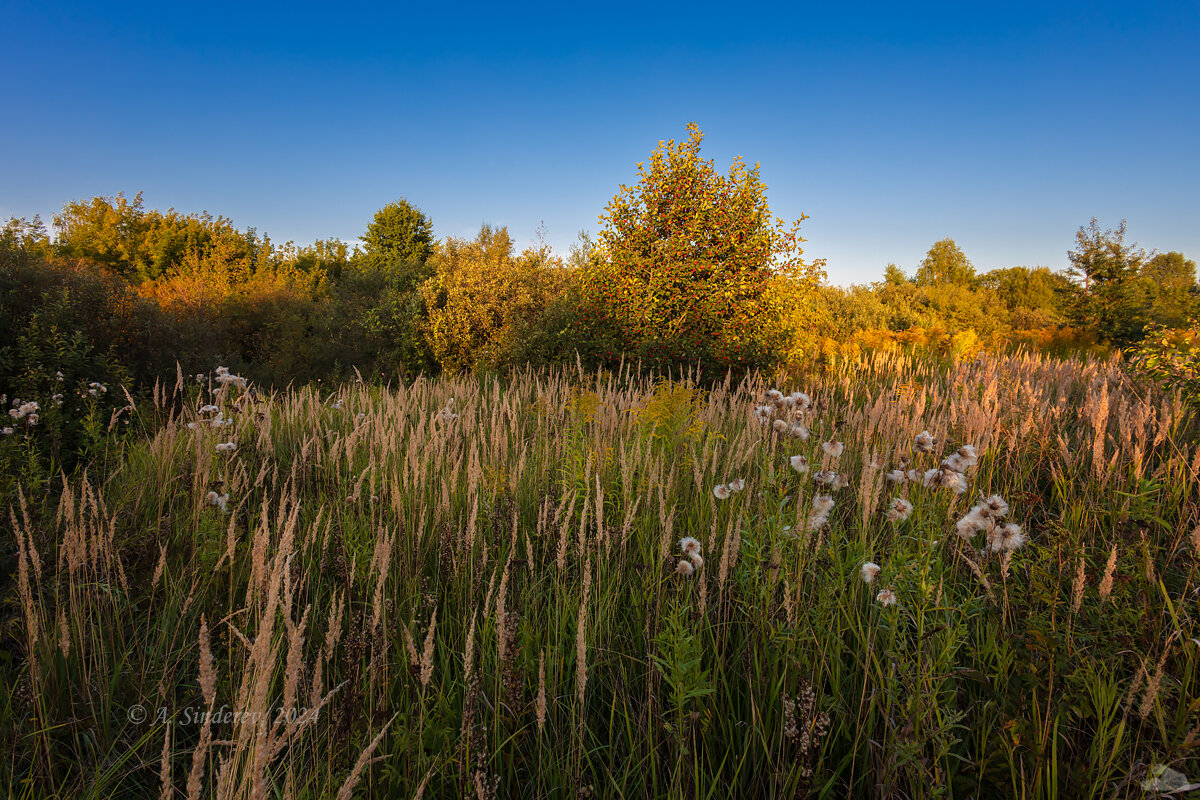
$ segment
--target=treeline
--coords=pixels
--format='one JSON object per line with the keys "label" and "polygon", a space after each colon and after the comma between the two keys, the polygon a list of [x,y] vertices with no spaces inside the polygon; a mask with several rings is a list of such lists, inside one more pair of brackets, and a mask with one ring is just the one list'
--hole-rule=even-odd
{"label": "treeline", "polygon": [[223,217],[145,209],[141,194],[68,203],[55,219],[53,240],[40,220],[11,219],[0,237],[0,392],[30,391],[64,370],[71,379],[146,382],[174,373],[177,362],[188,374],[221,365],[274,386],[359,376],[389,380],[420,372],[490,369],[582,359],[590,366],[632,359],[656,367],[698,364],[710,374],[854,357],[872,349],[914,349],[959,356],[1023,346],[1056,353],[1129,346],[1151,329],[1185,329],[1200,307],[1195,263],[1177,252],[1151,254],[1125,242],[1125,228],[1102,230],[1095,220],[1079,231],[1068,271],[1019,266],[979,273],[951,238],[935,243],[911,276],[892,264],[876,284],[841,288],[827,284],[824,262],[804,260],[798,225],[771,217],[757,169],[736,160],[726,176],[699,158],[700,130],[691,125],[687,141],[660,144],[631,186],[623,186],[606,209],[598,239],[583,234],[564,259],[541,243],[519,251],[506,229],[484,225],[474,239],[436,238],[430,218],[403,199],[378,211],[353,251],[340,241],[280,245]]}

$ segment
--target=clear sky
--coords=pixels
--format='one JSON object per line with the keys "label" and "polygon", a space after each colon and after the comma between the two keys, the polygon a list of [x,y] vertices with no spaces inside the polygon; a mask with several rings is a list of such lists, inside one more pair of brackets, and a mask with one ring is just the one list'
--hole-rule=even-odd
{"label": "clear sky", "polygon": [[736,154],[760,165],[773,212],[792,220],[805,212],[806,253],[827,259],[831,283],[877,280],[888,261],[911,271],[934,240],[953,236],[980,270],[1016,265],[1065,266],[1076,230],[1095,216],[1105,228],[1128,219],[1128,237],[1145,247],[1200,258],[1200,2],[863,3],[678,5],[614,2],[534,6],[334,3],[17,3],[0,1],[0,216],[50,216],[71,199],[143,191],[146,207],[218,213],[277,240],[356,239],[379,207],[402,196],[431,215],[437,235],[473,236],[482,222],[506,226],[522,246],[544,221],[552,247],[564,254],[580,228],[595,232],[605,204],[661,139],[686,137],[685,124],[695,119],[706,134],[702,154],[724,171]]}

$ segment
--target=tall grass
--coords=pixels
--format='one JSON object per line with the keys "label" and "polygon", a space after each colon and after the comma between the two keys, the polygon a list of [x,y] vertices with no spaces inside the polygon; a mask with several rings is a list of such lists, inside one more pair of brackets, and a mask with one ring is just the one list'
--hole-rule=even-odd
{"label": "tall grass", "polygon": [[[125,454],[108,474],[85,474],[22,495],[7,515],[13,555],[0,708],[4,791],[11,797],[849,797],[1140,797],[1152,769],[1200,774],[1200,632],[1197,628],[1200,456],[1194,423],[1178,399],[1128,382],[1116,361],[1062,361],[1023,356],[947,364],[882,355],[842,370],[780,382],[812,396],[808,439],[781,437],[753,417],[768,385],[752,379],[713,386],[575,369],[492,378],[443,378],[385,390],[360,384],[258,397],[231,386],[199,399]],[[1030,541],[1015,552],[992,552],[955,534],[955,523],[981,495],[1002,495]],[[926,470],[964,443],[979,448],[965,494],[884,479],[904,459]],[[811,524],[813,497],[828,491],[835,500],[826,525]],[[699,568],[684,576],[682,537],[699,539]],[[886,510],[898,495],[914,505],[910,518],[889,523]],[[218,428],[194,409],[211,400],[233,424]],[[818,468],[850,478],[844,489],[815,486]],[[933,453],[914,452],[914,437],[927,430],[937,442]],[[713,489],[739,478],[745,487],[721,501]],[[805,455],[813,470],[801,476],[788,465],[790,455]],[[859,574],[866,561],[882,567],[869,585]],[[169,415],[170,392],[157,393],[160,414]],[[836,457],[820,444],[843,442]]]}

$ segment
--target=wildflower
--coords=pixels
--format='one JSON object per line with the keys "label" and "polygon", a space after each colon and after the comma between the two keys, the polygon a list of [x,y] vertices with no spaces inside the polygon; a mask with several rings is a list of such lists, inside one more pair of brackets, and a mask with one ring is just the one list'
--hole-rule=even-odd
{"label": "wildflower", "polygon": [[844,444],[841,442],[828,441],[821,444],[823,452],[832,458],[838,458],[844,452]]}
{"label": "wildflower", "polygon": [[897,601],[897,597],[895,593],[892,589],[882,589],[876,596],[877,602],[886,607],[894,605]]}
{"label": "wildflower", "polygon": [[992,550],[996,552],[1004,551],[1011,552],[1018,550],[1026,543],[1027,539],[1018,523],[1009,522],[996,526],[989,542]]}
{"label": "wildflower", "polygon": [[216,444],[216,452],[232,452],[236,450],[237,446],[235,442],[231,441],[230,442],[220,443]]}
{"label": "wildflower", "polygon": [[805,474],[809,468],[808,462],[805,456],[801,455],[794,455],[789,458],[789,462],[792,469],[799,474]]}
{"label": "wildflower", "polygon": [[985,499],[981,505],[989,510],[991,514],[997,517],[1004,517],[1010,510],[1008,504],[998,495],[994,494]]}
{"label": "wildflower", "polygon": [[228,368],[223,366],[218,366],[215,372],[215,378],[218,383],[223,386],[232,384],[241,389],[245,389],[247,384],[246,380],[239,376],[232,374]]}
{"label": "wildflower", "polygon": [[26,421],[29,426],[35,426],[39,423],[40,419],[39,414],[34,413],[27,416]]}
{"label": "wildflower", "polygon": [[792,438],[797,438],[805,442],[809,437],[810,433],[808,428],[801,423],[797,422],[790,425],[788,429],[788,435]]}
{"label": "wildflower", "polygon": [[745,486],[744,478],[739,478],[729,482],[728,487],[732,493],[737,493],[743,490]]}
{"label": "wildflower", "polygon": [[207,501],[210,505],[218,507],[222,512],[226,511],[226,505],[229,499],[229,494],[218,495],[215,491],[209,491],[206,497]]}
{"label": "wildflower", "polygon": [[897,497],[891,504],[887,516],[888,522],[897,522],[907,520],[913,511],[913,504],[906,499]]}
{"label": "wildflower", "polygon": [[720,500],[724,500],[729,498],[731,494],[731,490],[727,485],[722,484],[715,487],[713,490],[715,497]]}
{"label": "wildflower", "polygon": [[976,532],[987,527],[987,523],[977,515],[974,507],[972,511],[957,521],[955,526],[956,534],[965,540],[969,540],[974,536]]}
{"label": "wildflower", "polygon": [[828,514],[834,507],[835,503],[833,497],[829,495],[815,495],[812,502],[812,507],[815,512],[821,514]]}
{"label": "wildflower", "polygon": [[874,579],[878,576],[881,571],[881,567],[873,562],[865,562],[860,569],[860,574],[863,581],[868,584],[872,583]]}
{"label": "wildflower", "polygon": [[953,470],[939,467],[928,470],[924,473],[922,480],[923,485],[930,488],[947,488],[952,490],[957,494],[962,494],[966,491],[967,483],[965,476]]}
{"label": "wildflower", "polygon": [[956,453],[942,460],[941,467],[945,469],[949,469],[956,472],[965,472],[968,467],[966,460],[962,458]]}
{"label": "wildflower", "polygon": [[694,565],[690,562],[686,560],[680,560],[677,565],[675,572],[680,575],[685,577],[689,577],[693,575],[695,571]]}
{"label": "wildflower", "polygon": [[915,437],[914,442],[915,449],[919,452],[928,453],[933,451],[936,440],[926,429]]}
{"label": "wildflower", "polygon": [[906,472],[900,469],[894,469],[886,474],[886,480],[893,483],[904,483],[908,480]]}
{"label": "wildflower", "polygon": [[693,537],[688,536],[683,538],[679,542],[680,549],[685,555],[689,556],[695,553],[699,553],[701,549],[701,544],[699,540]]}

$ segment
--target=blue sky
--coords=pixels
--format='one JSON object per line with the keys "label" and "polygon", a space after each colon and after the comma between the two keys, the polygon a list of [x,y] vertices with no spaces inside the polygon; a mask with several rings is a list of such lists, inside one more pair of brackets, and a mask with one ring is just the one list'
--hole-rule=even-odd
{"label": "blue sky", "polygon": [[1200,256],[1200,107],[1200,2],[1181,3],[975,3],[725,6],[608,3],[579,6],[388,6],[194,3],[0,3],[0,94],[6,119],[0,127],[0,216],[51,216],[68,200],[143,191],[147,207],[218,213],[282,241],[336,237],[352,242],[385,203],[403,196],[431,215],[437,235],[472,236],[482,222],[506,226],[523,246],[543,221],[554,249],[565,253],[579,229],[598,230],[597,214],[661,139],[684,137],[692,119],[705,131],[703,154],[724,171],[736,154],[760,164],[773,212],[790,220],[805,212],[806,255],[827,258],[831,283],[875,281],[889,261],[912,271],[932,242],[951,235],[981,270],[1021,264],[1064,267],[1077,229],[1095,216],[1107,228],[1127,218],[1129,237],[1147,248]]}

